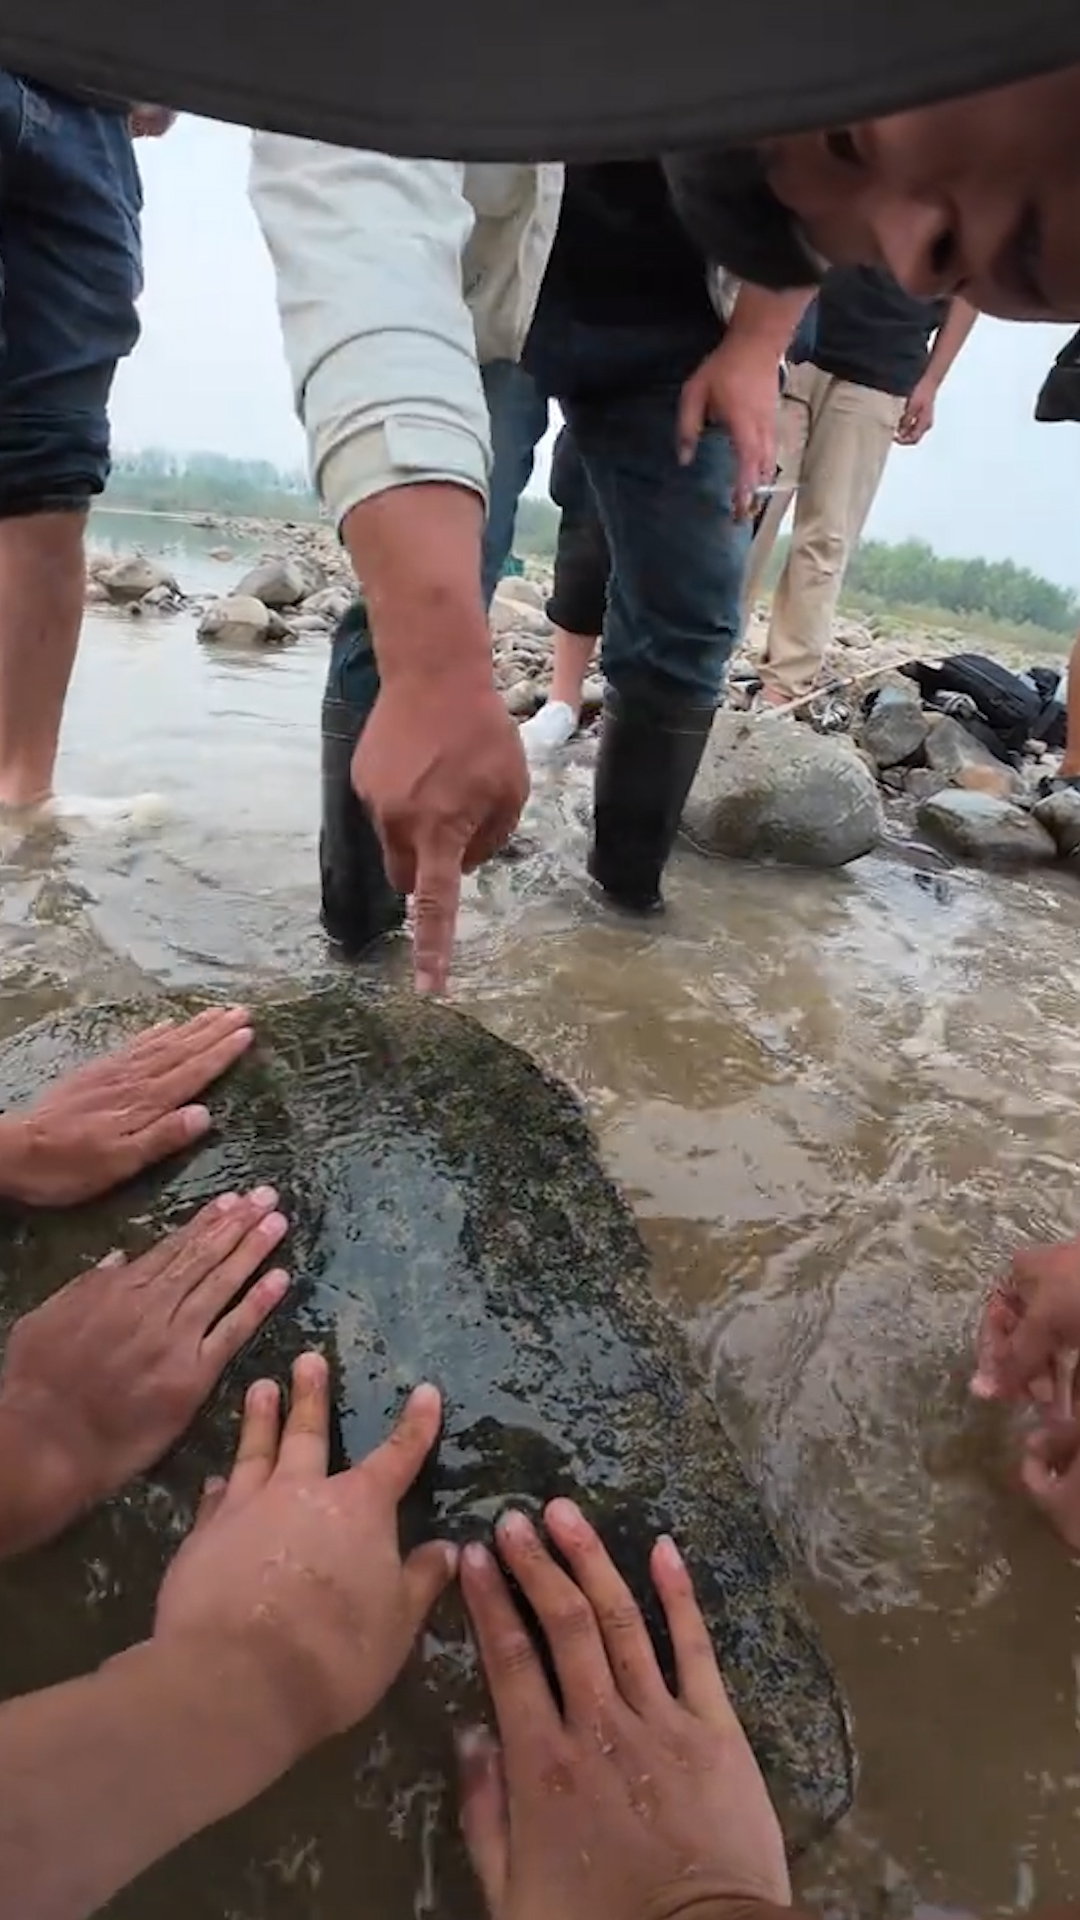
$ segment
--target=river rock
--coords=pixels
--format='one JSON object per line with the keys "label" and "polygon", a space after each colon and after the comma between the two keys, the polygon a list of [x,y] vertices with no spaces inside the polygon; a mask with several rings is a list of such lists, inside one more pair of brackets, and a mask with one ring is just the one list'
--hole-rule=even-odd
{"label": "river rock", "polygon": [[302,605],[303,614],[315,616],[331,625],[336,625],[356,599],[357,593],[341,586],[321,587],[304,598]]}
{"label": "river rock", "polygon": [[882,686],[860,725],[858,739],[879,768],[889,769],[914,761],[922,751],[929,728],[928,716],[923,712],[915,687],[909,683],[907,691],[891,683]]}
{"label": "river rock", "polygon": [[542,612],[546,603],[547,596],[542,587],[533,581],[523,576],[504,576],[497,584],[494,598],[496,601]]}
{"label": "river rock", "polygon": [[946,777],[952,785],[1003,799],[1011,798],[1020,792],[1022,784],[1015,771],[1000,760],[951,716],[929,714],[924,755],[929,766]]}
{"label": "river rock", "polygon": [[904,772],[904,791],[911,797],[918,800],[929,798],[947,788],[949,783],[944,775],[929,768],[916,766],[907,768]]}
{"label": "river rock", "polygon": [[134,555],[114,563],[99,575],[110,601],[121,606],[139,601],[159,587],[166,587],[171,594],[180,594],[176,580],[166,569],[142,555]]}
{"label": "river rock", "polygon": [[273,611],[280,611],[299,604],[309,590],[307,577],[304,570],[297,561],[291,558],[272,557],[262,560],[243,577],[234,590],[235,597],[248,597],[262,602],[264,606]]}
{"label": "river rock", "polygon": [[503,689],[503,697],[509,712],[516,717],[529,717],[536,709],[541,698],[536,682],[529,678],[523,677],[512,682]]}
{"label": "river rock", "polygon": [[[221,1190],[267,1181],[287,1196],[292,1229],[282,1255],[295,1279],[286,1300],[238,1358],[206,1408],[166,1459],[50,1547],[46,1565],[0,1569],[0,1698],[95,1667],[148,1630],[157,1587],[211,1475],[229,1470],[247,1385],[266,1374],[283,1381],[296,1354],[314,1345],[331,1358],[334,1470],[360,1458],[379,1442],[412,1383],[433,1377],[445,1391],[445,1423],[437,1451],[401,1511],[406,1547],[437,1533],[460,1542],[485,1538],[509,1501],[537,1514],[556,1493],[577,1497],[595,1521],[646,1612],[667,1669],[671,1661],[646,1569],[656,1533],[671,1530],[685,1551],[731,1696],[762,1767],[793,1855],[828,1829],[851,1804],[855,1766],[845,1701],[713,1393],[704,1388],[678,1321],[653,1292],[647,1254],[630,1209],[605,1175],[577,1102],[519,1051],[452,1009],[346,984],[255,1008],[256,1046],[207,1096],[216,1125],[196,1146],[101,1202],[62,1212],[6,1210],[0,1226],[0,1328],[119,1245],[132,1256]],[[461,1890],[452,1733],[482,1710],[483,1695],[456,1593],[443,1603],[425,1655],[368,1722],[126,1892],[125,1919],[299,1920],[355,1910],[359,1859],[382,1920],[480,1911]],[[153,1021],[190,1012],[190,1000],[171,997],[51,1016],[0,1053],[0,1095],[5,1111]]]}
{"label": "river rock", "polygon": [[920,803],[917,815],[919,826],[932,841],[964,861],[991,866],[1027,866],[1044,864],[1056,858],[1057,849],[1052,835],[1032,814],[998,797],[975,791],[945,789]]}
{"label": "river rock", "polygon": [[332,631],[331,625],[325,618],[308,614],[303,606],[298,614],[291,615],[285,624],[289,632],[298,637],[326,639]]}
{"label": "river rock", "polygon": [[235,557],[234,550],[227,546],[218,546],[209,550],[209,558],[219,562],[231,562]]}
{"label": "river rock", "polygon": [[257,647],[290,644],[294,638],[279,616],[254,597],[236,594],[212,602],[201,616],[196,636],[201,642],[233,647]]}
{"label": "river rock", "polygon": [[1060,858],[1070,859],[1080,851],[1080,791],[1071,787],[1062,787],[1041,798],[1031,810],[1033,818],[1051,834]]}
{"label": "river rock", "polygon": [[139,602],[132,603],[129,607],[128,611],[153,611],[170,610],[176,608],[176,597],[174,589],[169,583],[163,582],[149,591]]}
{"label": "river rock", "polygon": [[817,867],[839,867],[872,851],[884,833],[884,821],[877,786],[869,770],[846,738],[824,737],[790,719],[722,711],[717,714],[683,818],[683,831],[692,844],[704,853]]}

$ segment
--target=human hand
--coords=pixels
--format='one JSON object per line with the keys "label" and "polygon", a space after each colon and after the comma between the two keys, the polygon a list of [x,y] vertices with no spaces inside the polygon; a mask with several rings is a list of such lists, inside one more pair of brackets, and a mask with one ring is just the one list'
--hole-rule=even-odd
{"label": "human hand", "polygon": [[1008,1280],[994,1289],[983,1313],[977,1337],[976,1370],[970,1387],[979,1399],[1013,1401],[1029,1398],[1061,1415],[1071,1415],[1080,1343],[1080,1240],[1024,1248],[1015,1255]]}
{"label": "human hand", "polygon": [[657,1542],[650,1568],[671,1631],[679,1683],[677,1698],[666,1687],[639,1609],[593,1530],[574,1505],[561,1499],[548,1506],[544,1524],[574,1577],[561,1571],[523,1514],[508,1515],[497,1530],[498,1552],[532,1607],[548,1644],[564,1702],[561,1712],[497,1563],[482,1547],[468,1546],[462,1559],[462,1585],[494,1704],[501,1746],[484,1734],[462,1742],[462,1829],[493,1920],[664,1920],[701,1913],[710,1901],[738,1897],[789,1905],[791,1897],[781,1832],[758,1767],[726,1694],[688,1573],[671,1541]]}
{"label": "human hand", "polygon": [[116,1253],[82,1275],[13,1325],[0,1371],[0,1414],[7,1458],[16,1460],[31,1492],[8,1551],[24,1548],[56,1533],[86,1508],[156,1462],[183,1432],[225,1368],[283,1297],[289,1280],[280,1269],[265,1274],[237,1301],[237,1295],[288,1230],[271,1188],[217,1199],[137,1260]]}
{"label": "human hand", "polygon": [[347,1471],[328,1478],[330,1400],[327,1364],[320,1354],[308,1353],[294,1364],[291,1406],[282,1430],[279,1393],[273,1381],[258,1381],[248,1393],[239,1445],[229,1480],[210,1485],[193,1530],[174,1562],[159,1593],[154,1642],[205,1643],[209,1660],[228,1642],[242,1642],[273,1677],[298,1756],[313,1745],[356,1724],[374,1708],[402,1669],[424,1621],[456,1570],[456,1552],[447,1542],[428,1542],[402,1561],[398,1541],[398,1507],[437,1441],[441,1417],[440,1395],[430,1385],[417,1388],[384,1444]]}
{"label": "human hand", "polygon": [[692,464],[702,432],[709,421],[725,425],[734,443],[738,464],[732,511],[737,519],[746,518],[753,510],[755,491],[773,480],[776,470],[776,441],[779,394],[777,358],[748,339],[730,332],[683,386],[679,412],[678,434],[680,463]]}
{"label": "human hand", "polygon": [[414,960],[417,991],[439,993],[445,989],[451,959],[462,875],[491,858],[509,840],[529,794],[529,778],[519,732],[485,666],[477,673],[457,667],[445,674],[397,675],[383,681],[378,699],[361,736],[353,763],[353,785],[374,816],[383,845],[390,882],[399,892],[414,895]]}
{"label": "human hand", "polygon": [[133,107],[129,115],[129,126],[133,138],[147,137],[160,138],[171,129],[178,117],[177,112],[160,106],[144,103],[139,103]]}
{"label": "human hand", "polygon": [[0,1116],[0,1194],[26,1205],[65,1207],[85,1202],[130,1179],[150,1165],[193,1144],[209,1130],[211,1118],[205,1106],[189,1104],[248,1050],[254,1037],[246,1008],[211,1008],[181,1025],[169,1022],[150,1029],[130,1045],[64,1077],[24,1109]]}
{"label": "human hand", "polygon": [[1072,1551],[1080,1553],[1080,1421],[1073,1417],[1050,1416],[1027,1440],[1020,1468],[1020,1482],[1036,1506],[1040,1509]]}
{"label": "human hand", "polygon": [[934,424],[937,383],[925,376],[913,390],[908,400],[895,434],[897,444],[912,446],[918,444]]}

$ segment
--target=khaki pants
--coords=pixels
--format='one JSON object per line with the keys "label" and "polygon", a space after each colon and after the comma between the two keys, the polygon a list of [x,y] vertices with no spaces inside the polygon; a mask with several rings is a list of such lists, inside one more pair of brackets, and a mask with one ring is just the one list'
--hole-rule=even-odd
{"label": "khaki pants", "polygon": [[791,369],[778,424],[778,485],[785,489],[772,497],[754,538],[745,588],[745,607],[748,612],[759,594],[764,571],[797,483],[793,531],[784,569],[776,588],[765,655],[760,667],[764,685],[792,699],[811,691],[822,666],[846,570],[876,494],[905,404],[904,399],[835,379],[807,362]]}

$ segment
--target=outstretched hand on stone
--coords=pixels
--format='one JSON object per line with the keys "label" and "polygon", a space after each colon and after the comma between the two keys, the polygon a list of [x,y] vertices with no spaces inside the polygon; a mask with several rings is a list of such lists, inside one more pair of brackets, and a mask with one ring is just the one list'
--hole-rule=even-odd
{"label": "outstretched hand on stone", "polygon": [[64,1077],[26,1107],[0,1116],[0,1197],[27,1205],[65,1207],[94,1199],[162,1159],[193,1144],[210,1130],[210,1114],[197,1098],[246,1053],[254,1038],[250,1015],[243,1007],[211,1008],[181,1025],[169,1021],[142,1034],[134,1043]]}
{"label": "outstretched hand on stone", "polygon": [[219,1198],[137,1260],[114,1254],[76,1279],[14,1325],[0,1370],[0,1557],[26,1549],[56,1535],[84,1510],[157,1461],[184,1431],[227,1365],[284,1296],[289,1280],[278,1268],[247,1284],[288,1230],[272,1188]]}
{"label": "outstretched hand on stone", "polygon": [[652,1576],[669,1625],[677,1665],[678,1693],[668,1691],[638,1605],[590,1525],[574,1505],[561,1499],[548,1507],[544,1524],[571,1572],[562,1571],[524,1514],[510,1514],[497,1529],[498,1554],[531,1606],[547,1641],[563,1700],[559,1705],[495,1557],[473,1545],[463,1555],[462,1583],[493,1700],[499,1735],[468,1735],[462,1745],[463,1829],[492,1920],[569,1920],[709,1919],[714,1905],[733,1898],[787,1905],[791,1897],[780,1827],[752,1752],[728,1698],[688,1573],[672,1541],[659,1541],[652,1556]]}

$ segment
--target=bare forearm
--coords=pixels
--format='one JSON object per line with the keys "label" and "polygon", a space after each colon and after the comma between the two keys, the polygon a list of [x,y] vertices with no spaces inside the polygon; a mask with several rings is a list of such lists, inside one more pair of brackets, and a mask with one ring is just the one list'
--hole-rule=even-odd
{"label": "bare forearm", "polygon": [[760,352],[779,363],[786,354],[793,336],[814,296],[814,289],[799,289],[789,292],[777,293],[742,282],[728,326],[727,337],[757,347]]}
{"label": "bare forearm", "polygon": [[467,487],[434,483],[395,487],[366,500],[348,513],[342,531],[365,595],[379,668],[384,681],[397,674],[447,672],[492,683],[492,663],[489,630],[481,590],[481,549],[485,505],[479,495]]}
{"label": "bare forearm", "polygon": [[936,387],[940,387],[971,332],[978,316],[976,310],[957,295],[951,302],[949,311],[935,338],[927,364],[926,375]]}
{"label": "bare forearm", "polygon": [[154,1862],[199,1831],[252,1799],[292,1764],[299,1751],[261,1664],[240,1646],[162,1645],[151,1641],[106,1664],[94,1675],[0,1706],[0,1877],[6,1911],[22,1920],[83,1920]]}

